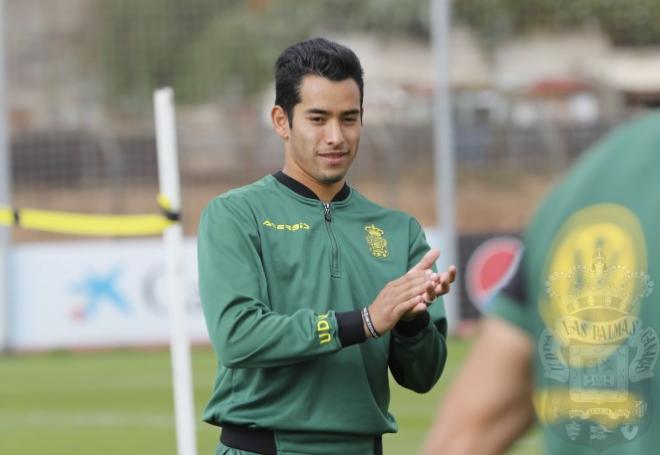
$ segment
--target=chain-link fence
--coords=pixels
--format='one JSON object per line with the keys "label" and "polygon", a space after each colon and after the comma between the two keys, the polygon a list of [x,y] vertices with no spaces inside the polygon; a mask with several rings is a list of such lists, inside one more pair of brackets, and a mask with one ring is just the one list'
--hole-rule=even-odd
{"label": "chain-link fence", "polygon": [[[13,205],[94,213],[132,213],[156,211],[157,174],[151,94],[157,86],[172,85],[176,92],[186,233],[193,235],[201,208],[214,195],[280,168],[283,148],[269,126],[268,113],[273,101],[272,65],[279,52],[292,41],[323,34],[351,46],[361,58],[366,69],[365,126],[360,155],[350,176],[351,183],[379,202],[411,212],[427,225],[435,222],[432,165],[432,74],[428,0],[391,0],[302,2],[290,0],[167,0],[6,0],[8,116],[10,120]],[[457,203],[460,232],[517,231],[522,227],[549,186],[585,148],[640,107],[657,103],[659,88],[653,50],[634,46],[657,44],[658,1],[640,2],[632,9],[619,2],[573,1],[491,1],[463,0],[454,4],[450,78],[452,86],[458,180]],[[16,241],[65,238],[17,230]]]}

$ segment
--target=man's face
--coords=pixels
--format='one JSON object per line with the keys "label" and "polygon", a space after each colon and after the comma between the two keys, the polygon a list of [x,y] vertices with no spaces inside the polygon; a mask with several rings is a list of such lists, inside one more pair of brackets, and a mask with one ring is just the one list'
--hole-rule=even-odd
{"label": "man's face", "polygon": [[314,75],[308,75],[303,78],[300,89],[300,103],[296,104],[293,110],[293,121],[285,142],[285,165],[294,178],[311,179],[320,185],[330,185],[343,180],[357,153],[361,131],[360,91],[356,82],[352,78],[338,82]]}

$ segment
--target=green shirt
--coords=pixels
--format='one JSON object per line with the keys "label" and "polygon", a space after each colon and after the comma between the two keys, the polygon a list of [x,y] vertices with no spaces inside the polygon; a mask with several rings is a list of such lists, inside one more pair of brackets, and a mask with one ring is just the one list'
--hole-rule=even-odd
{"label": "green shirt", "polygon": [[553,454],[591,454],[595,452],[638,454],[658,453],[660,445],[660,416],[658,412],[660,385],[657,359],[660,322],[659,295],[652,286],[660,277],[660,116],[653,113],[618,129],[590,151],[546,200],[525,233],[525,248],[516,276],[490,304],[491,314],[507,319],[527,332],[535,342],[535,408],[543,428],[547,452]]}
{"label": "green shirt", "polygon": [[389,411],[388,367],[400,385],[419,392],[429,391],[440,377],[446,358],[446,323],[441,298],[424,314],[377,339],[365,340],[360,309],[369,305],[388,282],[405,274],[429,249],[420,225],[409,215],[380,207],[346,185],[329,205],[318,200],[310,190],[281,172],[213,199],[203,212],[199,226],[198,247],[200,293],[210,337],[217,356],[218,368],[213,393],[203,418],[214,426],[229,423],[286,432],[317,434],[320,442],[330,435],[376,435],[397,430],[395,420]]}

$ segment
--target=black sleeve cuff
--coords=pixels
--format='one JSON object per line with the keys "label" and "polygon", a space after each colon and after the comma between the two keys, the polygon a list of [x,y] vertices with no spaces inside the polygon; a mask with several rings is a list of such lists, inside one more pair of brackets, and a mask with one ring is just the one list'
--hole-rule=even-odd
{"label": "black sleeve cuff", "polygon": [[427,310],[418,315],[413,319],[409,321],[400,320],[395,326],[394,330],[400,335],[404,337],[412,337],[416,335],[426,328],[430,321],[430,316]]}
{"label": "black sleeve cuff", "polygon": [[363,322],[360,310],[354,310],[356,311],[340,312],[335,313],[338,329],[338,336],[343,348],[344,347],[364,342],[366,339],[363,326]]}

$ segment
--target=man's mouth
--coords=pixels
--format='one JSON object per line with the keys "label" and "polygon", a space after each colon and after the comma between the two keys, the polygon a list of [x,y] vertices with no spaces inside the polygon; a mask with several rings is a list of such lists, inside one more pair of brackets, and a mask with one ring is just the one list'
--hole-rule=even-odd
{"label": "man's mouth", "polygon": [[343,156],[348,154],[345,152],[328,152],[326,153],[321,153],[318,155],[325,157],[330,157],[334,158]]}
{"label": "man's mouth", "polygon": [[330,165],[335,165],[339,164],[348,156],[348,152],[329,152],[325,153],[320,153],[319,156]]}

